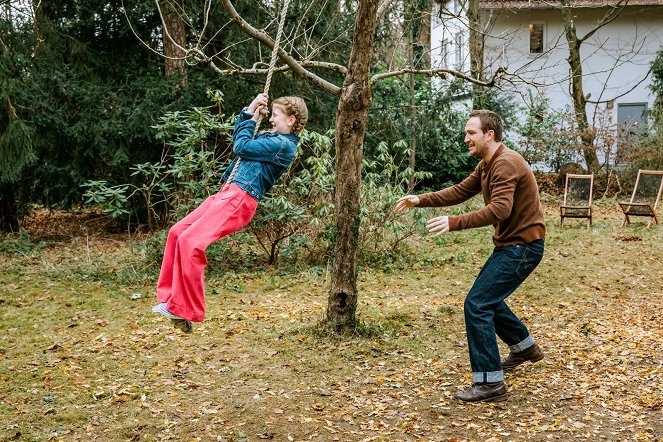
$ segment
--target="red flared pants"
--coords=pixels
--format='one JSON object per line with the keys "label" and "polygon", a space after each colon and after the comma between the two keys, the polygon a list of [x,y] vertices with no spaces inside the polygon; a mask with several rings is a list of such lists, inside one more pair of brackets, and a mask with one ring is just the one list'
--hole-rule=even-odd
{"label": "red flared pants", "polygon": [[171,313],[193,322],[204,321],[205,311],[204,272],[207,262],[205,251],[210,244],[246,226],[254,215],[258,204],[256,200],[236,185],[230,184],[227,188],[208,198],[197,208],[170,229],[166,243],[162,265],[157,287],[157,298],[160,303],[166,303],[166,307]]}

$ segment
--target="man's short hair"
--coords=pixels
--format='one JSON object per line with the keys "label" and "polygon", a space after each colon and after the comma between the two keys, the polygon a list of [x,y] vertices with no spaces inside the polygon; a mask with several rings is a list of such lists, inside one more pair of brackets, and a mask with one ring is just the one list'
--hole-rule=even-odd
{"label": "man's short hair", "polygon": [[473,110],[469,115],[470,118],[474,117],[478,117],[480,120],[480,124],[482,132],[486,133],[488,130],[492,130],[494,133],[494,140],[498,142],[502,142],[503,130],[503,125],[502,120],[498,114],[492,111],[484,109],[477,110]]}

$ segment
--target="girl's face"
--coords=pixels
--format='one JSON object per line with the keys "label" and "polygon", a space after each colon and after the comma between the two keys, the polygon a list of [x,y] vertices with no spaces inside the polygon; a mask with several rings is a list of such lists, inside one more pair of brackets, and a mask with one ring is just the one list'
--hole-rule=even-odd
{"label": "girl's face", "polygon": [[296,117],[294,115],[288,116],[285,111],[281,106],[277,105],[273,105],[271,115],[269,121],[272,125],[272,131],[276,133],[284,134],[291,133],[293,127],[296,121]]}

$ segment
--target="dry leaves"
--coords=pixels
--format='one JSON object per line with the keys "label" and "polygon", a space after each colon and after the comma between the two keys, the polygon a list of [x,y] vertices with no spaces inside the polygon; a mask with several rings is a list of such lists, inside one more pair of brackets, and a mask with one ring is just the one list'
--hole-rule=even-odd
{"label": "dry leaves", "polygon": [[[0,284],[12,293],[0,292],[0,316],[4,330],[0,338],[0,440],[141,440],[147,436],[158,440],[253,441],[257,440],[320,441],[523,441],[527,440],[660,441],[663,433],[663,283],[663,230],[619,230],[617,216],[608,224],[598,215],[595,229],[549,226],[548,250],[541,266],[508,302],[525,321],[547,355],[543,361],[507,374],[510,401],[497,404],[466,404],[455,401],[452,393],[469,385],[470,377],[463,323],[463,298],[489,249],[490,231],[463,232],[441,249],[434,265],[415,264],[386,274],[377,269],[361,270],[359,317],[367,331],[364,337],[326,338],[315,327],[326,304],[326,280],[304,272],[283,277],[274,272],[235,275],[222,281],[207,281],[220,294],[208,298],[208,320],[188,336],[170,327],[169,322],[150,314],[151,296],[130,300],[131,293],[152,293],[153,287],[110,286],[69,271],[67,259],[57,255],[15,263],[4,258]],[[465,263],[449,258],[470,252]],[[223,289],[228,285],[242,287],[241,291]],[[104,259],[103,251],[91,259]]]}

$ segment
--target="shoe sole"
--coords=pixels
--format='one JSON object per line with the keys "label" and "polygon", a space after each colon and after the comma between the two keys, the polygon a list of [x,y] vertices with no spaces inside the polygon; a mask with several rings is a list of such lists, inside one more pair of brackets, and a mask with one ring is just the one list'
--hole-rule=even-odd
{"label": "shoe sole", "polygon": [[538,362],[544,359],[545,355],[541,354],[543,355],[539,355],[541,356],[534,359],[531,359],[530,362],[533,363]]}
{"label": "shoe sole", "polygon": [[509,392],[504,394],[474,401],[471,401],[465,400],[457,396],[454,396],[455,399],[461,401],[461,402],[472,403],[477,403],[484,402],[488,403],[495,402],[499,402],[506,401],[509,396]]}
{"label": "shoe sole", "polygon": [[508,400],[509,394],[507,393],[501,395],[489,398],[479,401],[480,402],[489,402],[487,403],[494,402],[500,402]]}
{"label": "shoe sole", "polygon": [[528,362],[533,363],[539,362],[540,361],[544,359],[545,355],[540,355],[542,356],[532,359],[528,360],[514,366],[510,367],[506,367],[502,366],[502,370],[505,371],[512,371],[516,369],[518,367]]}

